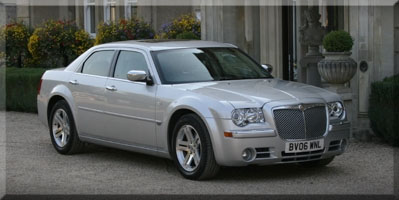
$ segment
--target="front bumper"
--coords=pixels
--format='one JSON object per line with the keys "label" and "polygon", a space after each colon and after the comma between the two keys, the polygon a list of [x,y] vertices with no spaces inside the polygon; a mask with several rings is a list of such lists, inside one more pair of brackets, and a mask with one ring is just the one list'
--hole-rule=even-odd
{"label": "front bumper", "polygon": [[[282,163],[288,163],[299,162],[322,159],[342,154],[345,150],[349,139],[350,131],[350,122],[344,122],[329,125],[329,130],[327,134],[320,139],[324,139],[324,150],[296,153],[285,153],[285,145],[287,141],[281,138],[275,133],[268,130],[259,130],[252,133],[249,131],[245,133],[241,132],[233,133],[233,137],[224,137],[223,132],[223,128],[217,126],[217,125],[229,123],[228,120],[221,120],[209,119],[207,123],[211,131],[213,146],[216,160],[219,165],[226,166],[268,165]],[[253,149],[255,153],[254,159],[246,162],[242,157],[242,152],[248,148]]]}

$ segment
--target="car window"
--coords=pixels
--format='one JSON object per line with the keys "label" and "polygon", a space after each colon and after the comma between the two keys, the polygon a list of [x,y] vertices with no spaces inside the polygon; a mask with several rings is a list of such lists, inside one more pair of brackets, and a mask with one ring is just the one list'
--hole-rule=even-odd
{"label": "car window", "polygon": [[126,79],[127,79],[127,73],[132,70],[137,70],[144,71],[148,73],[148,67],[144,56],[142,53],[130,51],[121,51],[118,57],[118,58],[115,69],[114,76],[115,78]]}
{"label": "car window", "polygon": [[108,76],[110,68],[114,53],[114,51],[99,51],[94,53],[85,61],[85,62],[83,66],[82,73],[87,74],[102,76]]}
{"label": "car window", "polygon": [[196,82],[232,80],[249,79],[255,79],[272,78],[269,72],[263,68],[246,54],[235,48],[188,48],[186,49],[175,49],[169,50],[153,51],[152,55],[162,82],[165,84],[172,84]]}

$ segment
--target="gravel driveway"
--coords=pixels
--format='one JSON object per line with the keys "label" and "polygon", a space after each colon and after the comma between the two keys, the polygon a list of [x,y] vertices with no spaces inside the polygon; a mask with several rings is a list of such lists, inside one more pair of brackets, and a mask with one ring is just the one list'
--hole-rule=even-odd
{"label": "gravel driveway", "polygon": [[187,180],[181,177],[171,161],[155,157],[91,145],[85,153],[71,156],[65,156],[56,153],[51,144],[47,128],[42,125],[35,114],[6,112],[6,173],[7,194],[393,194],[393,175],[394,171],[393,148],[383,144],[351,142],[348,152],[336,158],[328,167],[317,169],[311,169],[301,168],[295,165],[283,165],[259,167],[255,166],[236,168],[223,168],[218,176],[212,180],[199,182]]}

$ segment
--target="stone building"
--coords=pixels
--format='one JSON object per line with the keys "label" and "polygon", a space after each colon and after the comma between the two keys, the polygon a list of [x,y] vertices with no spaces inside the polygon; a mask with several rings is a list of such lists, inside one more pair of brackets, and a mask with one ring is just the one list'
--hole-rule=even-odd
{"label": "stone building", "polygon": [[76,23],[94,36],[96,32],[96,28],[99,23],[104,22],[117,21],[120,19],[128,19],[132,17],[138,17],[142,18],[153,26],[154,30],[158,31],[165,23],[169,22],[174,18],[183,14],[193,13],[199,16],[200,12],[200,6],[176,6],[172,7],[168,6],[149,6],[145,4],[141,6],[139,0],[72,0],[50,1],[46,0],[42,1],[38,0],[2,0],[4,6],[6,11],[6,18],[7,22],[18,20],[22,20],[31,27],[35,27],[50,19],[57,20],[71,20],[76,21]]}
{"label": "stone building", "polygon": [[[354,134],[367,134],[369,130],[368,109],[368,102],[371,83],[399,73],[399,3],[394,2],[390,5],[381,6],[370,4],[374,1],[366,1],[364,5],[358,6],[341,4],[337,5],[310,5],[318,8],[321,23],[328,31],[335,30],[345,30],[350,33],[354,40],[351,57],[359,64],[363,63],[362,67],[358,67],[355,76],[345,85],[347,89],[339,92],[344,100],[350,115]],[[307,23],[303,13],[310,7],[306,5],[295,6],[295,0],[282,6],[236,6],[202,6],[202,39],[227,42],[235,44],[244,50],[261,63],[274,65],[273,75],[278,78],[296,81],[307,82],[300,70],[304,68],[299,64],[307,51],[307,46],[302,44],[299,40],[300,27]],[[324,82],[320,87],[329,87]],[[218,1],[210,0],[208,5]]]}
{"label": "stone building", "polygon": [[[12,19],[23,20],[33,27],[48,19],[61,19],[74,20],[94,36],[96,29],[96,25],[102,21],[111,21],[134,16],[141,17],[152,25],[155,30],[159,30],[162,25],[180,14],[194,13],[201,21],[202,39],[232,43],[243,49],[262,64],[270,64],[274,66],[273,75],[278,78],[295,81],[306,82],[315,78],[317,74],[307,77],[304,66],[300,62],[305,56],[308,50],[307,46],[302,44],[299,37],[301,28],[306,24],[305,12],[312,6],[320,15],[319,22],[327,32],[333,30],[345,30],[350,33],[354,40],[354,44],[351,57],[358,63],[356,75],[345,85],[346,89],[339,91],[346,104],[353,127],[353,134],[369,132],[368,109],[368,101],[371,83],[399,73],[399,3],[392,0],[384,5],[377,5],[378,1],[370,0],[340,1],[329,2],[320,0],[288,0],[284,1],[272,0],[258,0],[254,1],[244,0],[235,0],[228,5],[223,5],[223,0],[205,0],[199,1],[191,0],[192,5],[182,6],[155,6],[141,0],[66,0],[58,4],[52,2],[50,6],[36,5],[34,0],[3,1],[8,21]],[[319,87],[329,87],[322,79]]]}

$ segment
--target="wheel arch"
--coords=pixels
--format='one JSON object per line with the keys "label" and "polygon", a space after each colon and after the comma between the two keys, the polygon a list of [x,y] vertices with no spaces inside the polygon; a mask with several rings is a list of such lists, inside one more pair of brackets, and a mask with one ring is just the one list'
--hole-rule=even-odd
{"label": "wheel arch", "polygon": [[167,140],[168,152],[171,157],[171,153],[172,141],[173,130],[176,124],[181,117],[187,114],[194,114],[198,116],[201,119],[205,126],[208,132],[211,143],[214,150],[215,141],[214,143],[215,139],[211,129],[208,123],[209,117],[206,117],[201,114],[198,110],[192,107],[183,106],[175,109],[170,116],[168,121],[167,128]]}
{"label": "wheel arch", "polygon": [[168,122],[167,129],[167,137],[168,151],[171,156],[171,152],[172,140],[173,130],[176,125],[176,124],[181,117],[188,114],[193,114],[197,115],[201,118],[196,112],[191,109],[185,108],[182,108],[175,110],[171,116]]}
{"label": "wheel arch", "polygon": [[73,99],[71,91],[65,86],[63,85],[59,85],[55,87],[54,87],[52,91],[50,93],[46,109],[47,119],[48,122],[50,117],[51,111],[52,109],[57,102],[61,100],[65,100],[71,110],[75,124],[75,126],[77,126],[76,119],[75,104],[73,103]]}

